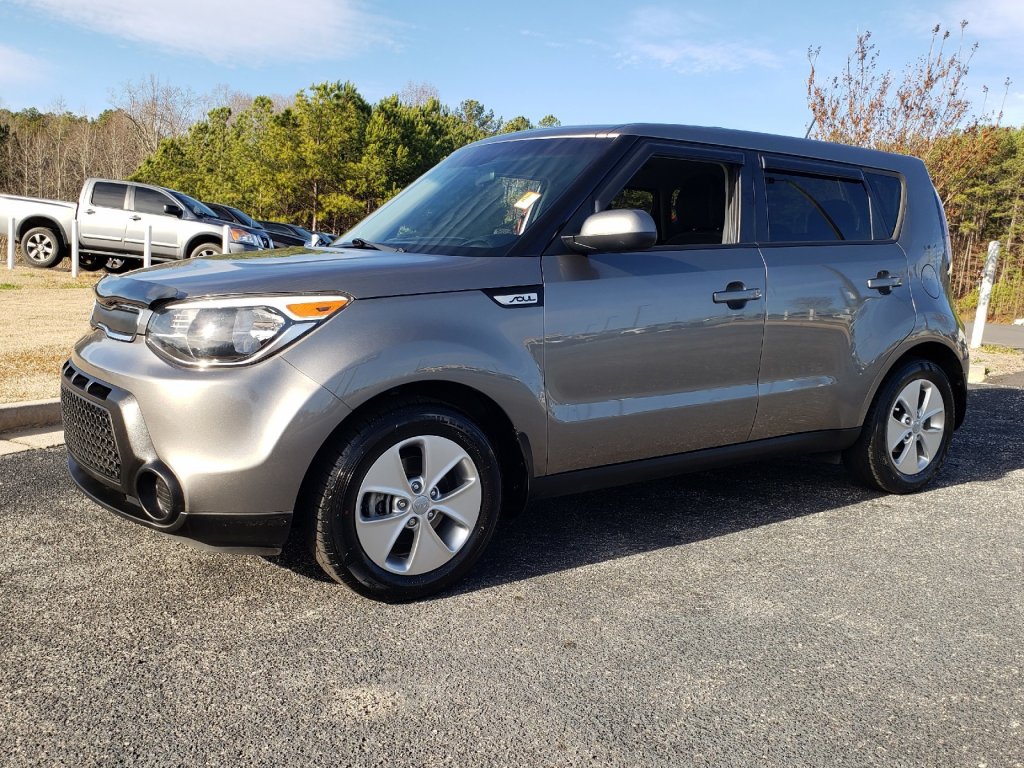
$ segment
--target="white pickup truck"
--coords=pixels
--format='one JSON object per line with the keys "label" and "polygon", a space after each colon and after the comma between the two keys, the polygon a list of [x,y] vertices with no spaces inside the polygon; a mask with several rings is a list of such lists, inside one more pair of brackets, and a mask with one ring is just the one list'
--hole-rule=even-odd
{"label": "white pickup truck", "polygon": [[204,204],[180,192],[161,187],[133,182],[87,178],[77,203],[0,195],[0,234],[7,234],[12,216],[16,223],[15,238],[27,263],[37,267],[53,267],[70,254],[72,222],[78,220],[80,263],[83,269],[94,270],[106,267],[108,271],[118,272],[142,266],[146,227],[150,226],[153,262],[205,256],[220,253],[222,249],[224,224],[229,224],[229,250],[235,253],[274,247],[268,233],[225,221]]}

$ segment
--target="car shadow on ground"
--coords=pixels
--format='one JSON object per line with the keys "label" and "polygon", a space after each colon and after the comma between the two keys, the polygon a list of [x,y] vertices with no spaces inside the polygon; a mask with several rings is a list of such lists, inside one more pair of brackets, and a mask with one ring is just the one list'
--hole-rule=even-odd
{"label": "car shadow on ground", "polygon": [[[435,599],[439,599],[664,548],[678,546],[886,497],[855,484],[841,466],[810,458],[767,461],[534,502],[521,513],[504,519],[486,553],[469,577]],[[1024,389],[984,386],[970,391],[966,424],[955,435],[949,457],[931,489],[997,479],[1024,466]],[[268,561],[316,580],[327,580],[299,536],[293,536],[282,555]]]}

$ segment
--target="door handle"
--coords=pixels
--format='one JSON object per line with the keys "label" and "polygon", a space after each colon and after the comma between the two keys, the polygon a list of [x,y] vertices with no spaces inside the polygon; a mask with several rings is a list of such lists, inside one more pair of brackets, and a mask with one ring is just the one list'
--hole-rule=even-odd
{"label": "door handle", "polygon": [[88,209],[84,212],[89,215],[90,215],[95,213],[96,212],[92,209]]}
{"label": "door handle", "polygon": [[878,290],[880,294],[887,295],[891,293],[892,288],[902,286],[902,278],[898,276],[893,276],[886,270],[880,270],[875,277],[867,280],[867,288],[874,290]]}
{"label": "door handle", "polygon": [[138,221],[141,220],[142,217],[137,215],[134,215],[129,218],[134,221]]}
{"label": "door handle", "polygon": [[724,291],[717,291],[713,293],[713,302],[717,304],[725,303],[731,309],[743,309],[748,301],[757,300],[762,299],[762,292],[760,288],[747,289],[743,283],[739,281],[729,282]]}

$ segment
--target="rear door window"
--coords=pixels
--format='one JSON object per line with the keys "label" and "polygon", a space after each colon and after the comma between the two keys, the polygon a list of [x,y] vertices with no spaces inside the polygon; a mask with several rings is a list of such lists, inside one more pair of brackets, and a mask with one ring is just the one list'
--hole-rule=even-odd
{"label": "rear door window", "polygon": [[867,190],[860,180],[786,172],[765,171],[770,242],[868,241],[872,239],[871,219]]}
{"label": "rear door window", "polygon": [[125,209],[125,199],[128,187],[124,184],[108,182],[97,182],[94,186],[91,201],[93,205],[106,208]]}

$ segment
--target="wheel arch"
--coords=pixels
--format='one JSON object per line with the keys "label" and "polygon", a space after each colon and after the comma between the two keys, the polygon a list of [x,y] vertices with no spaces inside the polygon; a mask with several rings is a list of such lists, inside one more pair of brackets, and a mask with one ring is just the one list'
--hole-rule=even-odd
{"label": "wheel arch", "polygon": [[443,380],[429,380],[401,384],[378,394],[362,403],[344,418],[325,439],[307,468],[300,487],[294,510],[293,530],[309,523],[309,496],[324,464],[329,461],[335,442],[342,440],[352,424],[361,417],[373,412],[418,403],[436,403],[460,411],[477,424],[492,443],[500,465],[503,484],[503,512],[513,514],[525,507],[533,474],[533,453],[528,436],[517,430],[503,408],[486,394],[465,384]]}
{"label": "wheel arch", "polygon": [[43,215],[33,215],[18,223],[17,239],[20,241],[26,232],[34,228],[39,227],[45,227],[54,231],[60,242],[62,249],[66,252],[69,246],[68,240],[68,236],[61,224],[56,219]]}
{"label": "wheel arch", "polygon": [[181,259],[187,259],[198,246],[206,244],[212,244],[221,247],[223,244],[223,237],[218,237],[211,233],[200,233],[193,236],[186,244],[181,255]]}
{"label": "wheel arch", "polygon": [[929,340],[920,342],[903,350],[892,359],[874,385],[865,406],[862,421],[866,415],[868,405],[874,402],[882,385],[894,371],[910,360],[925,360],[933,363],[941,368],[949,380],[953,393],[955,414],[954,429],[958,429],[964,421],[967,401],[967,382],[962,363],[956,352],[948,346],[938,341]]}

